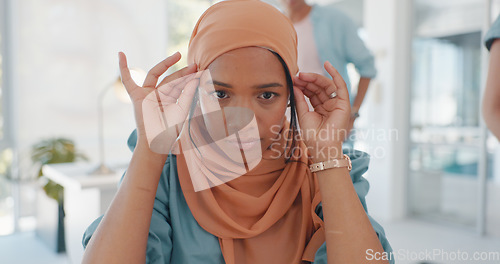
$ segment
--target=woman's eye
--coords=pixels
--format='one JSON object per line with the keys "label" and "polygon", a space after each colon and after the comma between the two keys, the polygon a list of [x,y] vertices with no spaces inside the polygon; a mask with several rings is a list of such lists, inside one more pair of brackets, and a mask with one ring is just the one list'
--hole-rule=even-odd
{"label": "woman's eye", "polygon": [[214,97],[216,97],[218,99],[225,99],[227,96],[226,92],[221,90],[216,90],[218,91],[213,92]]}
{"label": "woman's eye", "polygon": [[259,96],[259,97],[263,99],[267,100],[271,99],[276,96],[276,93],[270,92],[265,92],[263,93]]}

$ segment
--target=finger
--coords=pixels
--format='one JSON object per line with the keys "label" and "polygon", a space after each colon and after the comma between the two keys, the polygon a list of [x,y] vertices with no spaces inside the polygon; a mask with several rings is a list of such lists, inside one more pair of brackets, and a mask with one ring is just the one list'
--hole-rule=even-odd
{"label": "finger", "polygon": [[151,144],[152,139],[166,129],[166,123],[162,120],[164,120],[163,115],[163,109],[161,105],[157,101],[157,95],[155,94],[156,90],[151,91],[153,92],[148,93],[142,103],[142,110],[144,126],[145,128],[148,141]]}
{"label": "finger", "polygon": [[163,94],[165,93],[160,93],[158,89],[154,90],[154,91],[156,94],[156,99],[159,105],[166,106],[177,102],[177,97],[174,97],[171,90],[169,93]]}
{"label": "finger", "polygon": [[294,75],[293,80],[294,85],[299,86],[304,86],[308,83],[302,80],[297,76],[295,76]]}
{"label": "finger", "polygon": [[349,95],[348,90],[346,84],[344,80],[337,70],[334,68],[330,62],[326,61],[324,64],[324,66],[327,72],[332,76],[333,80],[334,83],[337,88],[336,92],[339,99],[345,100],[349,101]]}
{"label": "finger", "polygon": [[314,108],[315,108],[322,104],[322,102],[315,93],[305,88],[302,88],[302,89],[299,87],[304,95],[308,97],[311,104]]}
{"label": "finger", "polygon": [[189,106],[191,105],[196,89],[197,88],[199,83],[199,79],[193,79],[187,84],[179,97],[178,102],[179,107],[181,107],[185,112],[187,114],[189,110]]}
{"label": "finger", "polygon": [[207,73],[209,77],[210,75],[209,76],[210,72],[207,70],[203,70],[201,71],[197,71],[195,74],[195,78],[201,79],[200,78],[203,76],[207,76]]}
{"label": "finger", "polygon": [[323,75],[314,73],[301,73],[300,77],[302,81],[305,81],[309,83],[313,83],[319,87],[323,89],[328,93],[335,91],[337,88],[335,84],[333,83],[331,79]]}
{"label": "finger", "polygon": [[[302,79],[307,81],[307,83],[304,87],[310,91],[311,91],[316,94],[316,95],[322,103],[323,103],[329,100],[329,95],[327,92],[328,87],[331,94],[334,90],[332,81],[323,76],[319,76],[315,74],[301,74],[301,78],[305,78],[304,79]],[[318,85],[318,81],[322,83],[322,85]],[[324,80],[327,83],[323,83]]]}
{"label": "finger", "polygon": [[118,53],[119,59],[119,66],[121,79],[126,89],[129,94],[131,93],[133,89],[137,87],[137,85],[132,78],[127,64],[127,60],[125,55],[122,51]]}
{"label": "finger", "polygon": [[304,95],[301,90],[296,87],[293,88],[296,102],[296,109],[299,122],[306,113],[309,112],[309,108],[305,99]]}
{"label": "finger", "polygon": [[[186,86],[188,82],[194,78],[194,74],[186,76],[177,79],[171,82],[161,86],[156,89],[153,89],[144,100],[152,101],[152,103],[156,103],[161,109],[166,106],[170,104],[175,104],[183,90]],[[150,95],[154,93],[154,96]]]}
{"label": "finger", "polygon": [[[190,74],[192,75],[185,76],[167,84],[158,88],[152,91],[157,95],[154,97],[148,97],[148,99],[156,101],[160,108],[161,109],[171,104],[176,104],[185,90],[190,89],[189,85],[192,85],[191,81],[195,81],[196,86],[199,80],[194,79],[194,74]],[[177,85],[173,85],[174,82]]]}
{"label": "finger", "polygon": [[176,85],[178,86],[166,85],[162,86],[157,89],[154,89],[154,90],[150,92],[155,94],[155,97],[148,97],[144,99],[146,100],[152,100],[157,103],[161,107],[166,106],[170,104],[176,103],[178,98],[181,93],[187,82],[183,82]]}
{"label": "finger", "polygon": [[319,74],[313,73],[300,73],[299,78],[301,78],[299,79],[308,83],[312,83],[318,87],[326,91],[330,89],[337,90],[335,89],[336,87],[335,86],[329,78]]}
{"label": "finger", "polygon": [[307,82],[301,80],[297,80],[299,81],[294,82],[294,86],[300,89],[303,94],[307,97],[313,106],[314,108],[317,105],[322,103],[321,101],[315,93],[307,88],[306,89]]}
{"label": "finger", "polygon": [[[331,100],[329,95],[334,92],[336,88],[334,84],[331,80],[326,77],[315,74],[306,74],[308,73],[300,75],[303,79],[307,80],[307,84],[304,88],[304,94],[310,95],[312,92],[315,96],[310,96],[310,100],[316,112],[326,115],[329,112],[333,111],[338,105],[339,100]],[[317,84],[323,85],[321,86]]]}
{"label": "finger", "polygon": [[179,52],[177,52],[172,55],[168,57],[156,65],[150,70],[149,71],[144,82],[143,87],[146,88],[154,88],[157,86],[158,78],[165,72],[174,64],[180,60],[181,56]]}
{"label": "finger", "polygon": [[186,86],[194,79],[192,78],[188,79],[186,79],[182,82],[174,86],[167,96],[172,98],[176,101],[180,96],[186,88]]}
{"label": "finger", "polygon": [[165,77],[158,85],[158,87],[177,79],[196,72],[197,68],[196,64],[193,63],[193,64],[187,66],[175,72],[170,75]]}
{"label": "finger", "polygon": [[182,89],[190,80],[194,79],[195,75],[194,74],[190,74],[190,75],[185,76],[176,79],[161,86],[159,86],[156,90],[162,95],[170,96],[173,91],[177,89]]}

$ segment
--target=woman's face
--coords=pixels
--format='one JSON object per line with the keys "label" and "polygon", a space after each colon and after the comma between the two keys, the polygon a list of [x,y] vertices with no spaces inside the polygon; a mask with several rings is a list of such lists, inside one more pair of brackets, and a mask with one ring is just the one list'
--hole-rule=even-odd
{"label": "woman's face", "polygon": [[[220,56],[209,65],[207,73],[201,76],[199,94],[201,110],[210,136],[216,141],[220,139],[228,145],[246,152],[257,151],[279,150],[274,148],[279,138],[279,133],[284,123],[289,94],[284,69],[278,58],[267,49],[256,47],[246,47],[230,51]],[[218,111],[223,114],[215,115],[206,115],[208,113]],[[239,143],[236,138],[236,134],[240,138]]]}

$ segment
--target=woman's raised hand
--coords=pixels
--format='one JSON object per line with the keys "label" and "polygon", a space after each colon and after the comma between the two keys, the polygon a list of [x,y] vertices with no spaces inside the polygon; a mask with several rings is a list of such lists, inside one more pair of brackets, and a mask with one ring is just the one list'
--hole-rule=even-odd
{"label": "woman's raised hand", "polygon": [[180,60],[181,56],[178,52],[170,56],[153,67],[148,73],[143,85],[141,86],[137,85],[131,77],[125,54],[121,52],[119,54],[119,62],[122,81],[133,103],[138,135],[138,144],[147,142],[152,151],[162,154],[168,154],[173,144],[181,131],[183,124],[187,117],[190,105],[199,82],[199,74],[196,74],[196,65],[192,64],[167,76],[158,85],[158,78],[164,73],[173,65]]}
{"label": "woman's raised hand", "polygon": [[[328,73],[332,76],[333,80],[321,75],[313,73],[300,73],[298,77],[294,77],[294,94],[296,98],[297,112],[300,127],[305,143],[311,151],[310,155],[322,161],[328,159],[337,158],[342,155],[341,145],[347,135],[348,124],[350,117],[350,106],[348,90],[344,81],[341,76],[337,71],[329,62],[325,62],[324,66]],[[308,97],[315,111],[310,111],[306,101],[304,95]]]}

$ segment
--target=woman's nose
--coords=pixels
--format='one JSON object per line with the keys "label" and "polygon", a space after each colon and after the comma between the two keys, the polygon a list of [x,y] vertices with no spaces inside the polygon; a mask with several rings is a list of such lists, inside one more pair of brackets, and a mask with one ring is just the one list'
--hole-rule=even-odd
{"label": "woman's nose", "polygon": [[226,122],[225,122],[227,130],[230,135],[239,131],[246,127],[250,124],[254,117],[254,112],[251,108],[242,106],[234,106],[230,107],[224,107],[224,111]]}

